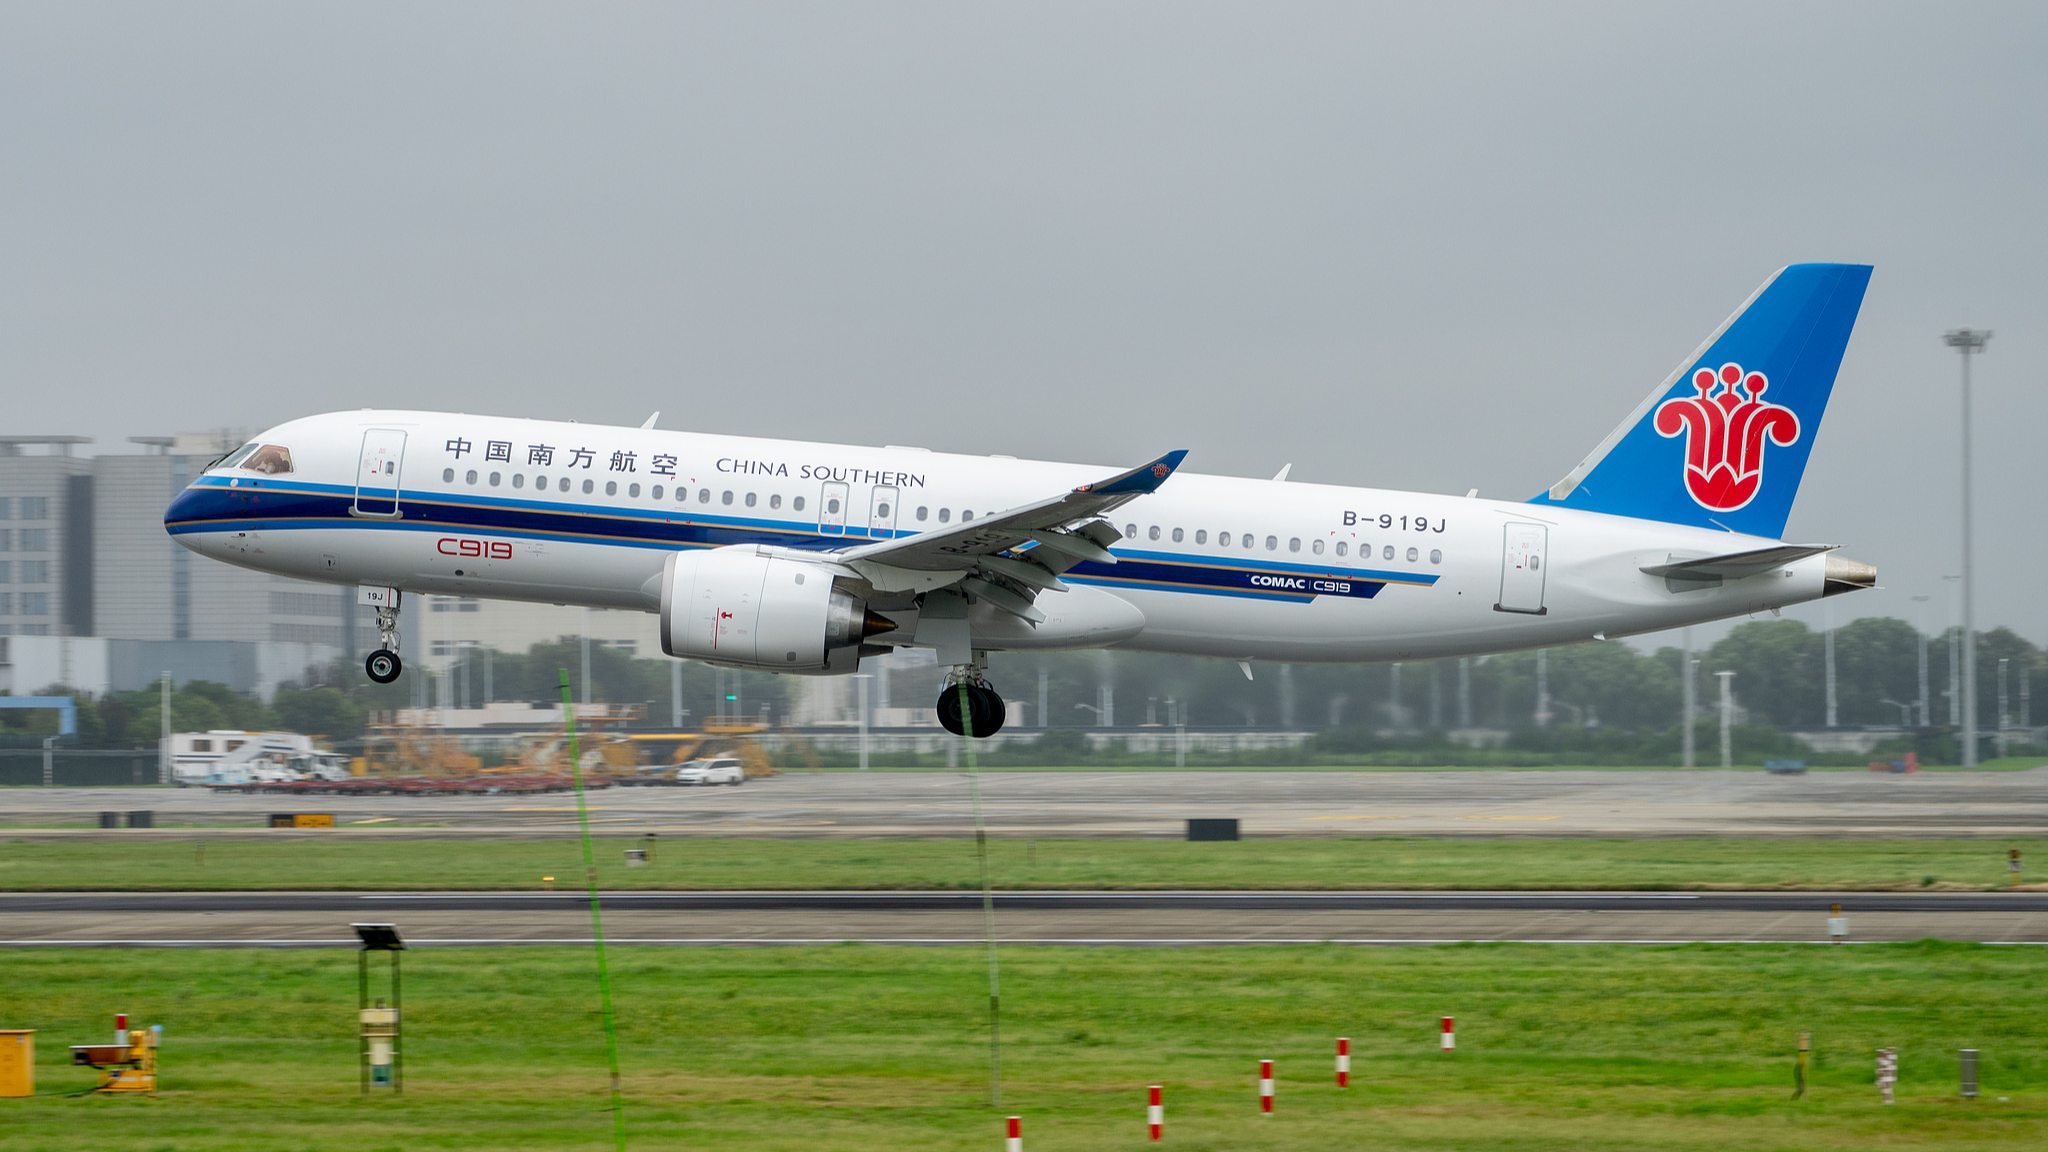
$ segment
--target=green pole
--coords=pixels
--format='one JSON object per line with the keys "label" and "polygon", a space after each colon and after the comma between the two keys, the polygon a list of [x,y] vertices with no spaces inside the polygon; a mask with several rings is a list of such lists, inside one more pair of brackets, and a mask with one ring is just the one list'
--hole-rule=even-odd
{"label": "green pole", "polygon": [[561,667],[559,677],[574,784],[596,956],[602,1015],[606,1036],[616,1148],[623,1150],[626,1146],[615,1016],[609,984],[599,896],[587,806],[568,670]]}
{"label": "green pole", "polygon": [[995,938],[991,878],[980,792],[971,707],[971,698],[964,680],[958,687],[962,726],[967,745],[968,769],[982,897],[989,978],[989,1011],[991,1050],[991,1108],[1001,1108],[1001,1083],[998,952]]}

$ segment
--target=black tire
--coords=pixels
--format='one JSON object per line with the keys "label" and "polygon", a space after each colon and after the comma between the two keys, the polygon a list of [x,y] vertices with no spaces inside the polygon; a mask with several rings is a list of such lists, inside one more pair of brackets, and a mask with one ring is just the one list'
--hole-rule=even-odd
{"label": "black tire", "polygon": [[992,689],[983,688],[980,694],[982,707],[977,709],[976,720],[976,733],[978,737],[991,736],[1000,731],[1007,719],[1007,707],[1002,697]]}
{"label": "black tire", "polygon": [[958,687],[949,687],[942,690],[935,705],[939,721],[944,729],[955,735],[964,735],[964,729]]}
{"label": "black tire", "polygon": [[[972,723],[972,736],[977,739],[987,738],[999,731],[1006,719],[1007,710],[1000,696],[992,690],[978,685],[967,685],[966,690]],[[960,700],[961,690],[957,685],[943,690],[936,705],[941,726],[955,735],[966,735],[966,726],[963,722]]]}
{"label": "black tire", "polygon": [[381,684],[388,684],[398,679],[402,671],[402,661],[397,654],[384,649],[379,649],[368,656],[365,662],[366,673],[372,681]]}

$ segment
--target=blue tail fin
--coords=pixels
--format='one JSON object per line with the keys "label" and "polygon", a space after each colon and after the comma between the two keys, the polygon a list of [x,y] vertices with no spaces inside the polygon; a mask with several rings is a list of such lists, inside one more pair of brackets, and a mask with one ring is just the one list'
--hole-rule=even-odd
{"label": "blue tail fin", "polygon": [[1801,264],[1779,270],[1577,467],[1548,491],[1531,501],[1623,516],[1710,527],[1775,538],[1782,534],[1872,270],[1868,265]]}

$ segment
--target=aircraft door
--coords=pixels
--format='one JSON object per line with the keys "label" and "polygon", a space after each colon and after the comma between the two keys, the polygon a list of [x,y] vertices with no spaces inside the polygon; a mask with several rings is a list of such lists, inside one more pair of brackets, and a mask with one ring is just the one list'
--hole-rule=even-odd
{"label": "aircraft door", "polygon": [[898,508],[899,489],[894,486],[877,485],[872,489],[868,536],[884,539],[893,537]]}
{"label": "aircraft door", "polygon": [[397,518],[400,514],[398,503],[402,471],[402,459],[406,438],[405,431],[389,429],[369,429],[364,434],[356,487],[355,503],[350,511],[357,516]]}
{"label": "aircraft door", "polygon": [[849,485],[844,482],[825,482],[822,487],[819,509],[819,530],[820,534],[843,536],[846,531]]}
{"label": "aircraft door", "polygon": [[1547,613],[1543,603],[1546,577],[1547,528],[1540,524],[1513,522],[1506,525],[1500,597],[1494,608],[1498,611],[1542,615]]}

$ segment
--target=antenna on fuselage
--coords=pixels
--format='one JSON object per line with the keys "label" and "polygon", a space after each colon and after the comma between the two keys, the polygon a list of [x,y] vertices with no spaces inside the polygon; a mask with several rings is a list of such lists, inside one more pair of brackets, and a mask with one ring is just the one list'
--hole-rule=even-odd
{"label": "antenna on fuselage", "polygon": [[642,429],[651,429],[660,416],[660,411],[656,409],[639,427]]}

